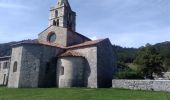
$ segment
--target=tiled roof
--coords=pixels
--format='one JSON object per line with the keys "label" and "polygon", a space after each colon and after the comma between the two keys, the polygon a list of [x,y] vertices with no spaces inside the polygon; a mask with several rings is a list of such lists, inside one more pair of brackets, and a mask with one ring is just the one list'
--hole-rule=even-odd
{"label": "tiled roof", "polygon": [[65,48],[68,48],[66,49],[76,48],[90,46],[95,45],[99,43],[105,39],[100,39],[98,40],[88,41],[83,43],[71,46]]}
{"label": "tiled roof", "polygon": [[83,57],[80,53],[70,50],[66,51],[66,52],[61,54],[59,57],[66,57],[70,56],[77,57]]}
{"label": "tiled roof", "polygon": [[103,41],[104,40],[106,39],[102,39],[90,41],[86,41],[86,42],[75,45],[69,46],[67,47],[56,44],[44,43],[43,44],[38,42],[38,40],[36,39],[33,40],[25,40],[18,42],[17,43],[12,45],[12,46],[16,46],[22,44],[31,44],[44,45],[51,46],[64,49],[70,49],[75,48],[86,47],[95,45]]}
{"label": "tiled roof", "polygon": [[44,44],[40,43],[39,43],[38,39],[33,39],[35,40],[24,40],[16,43],[11,46],[16,46],[22,44],[30,44],[43,45],[55,47],[61,48],[65,49],[65,47],[60,45],[47,43],[42,43]]}
{"label": "tiled roof", "polygon": [[52,44],[47,42],[48,43],[38,43],[44,45],[51,46],[64,49],[67,47],[60,45],[56,44]]}

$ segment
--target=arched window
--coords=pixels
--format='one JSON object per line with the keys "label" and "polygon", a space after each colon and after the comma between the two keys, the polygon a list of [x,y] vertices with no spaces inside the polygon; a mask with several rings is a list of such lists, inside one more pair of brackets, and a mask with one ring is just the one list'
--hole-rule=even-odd
{"label": "arched window", "polygon": [[56,9],[55,14],[55,16],[58,17],[58,11]]}
{"label": "arched window", "polygon": [[59,19],[57,19],[57,21],[56,25],[59,26]]}
{"label": "arched window", "polygon": [[55,42],[57,37],[55,33],[53,32],[49,33],[49,34],[47,38],[47,41],[51,43]]}
{"label": "arched window", "polygon": [[60,75],[64,75],[64,67],[62,66],[60,70]]}
{"label": "arched window", "polygon": [[53,21],[53,25],[56,26],[56,21]]}
{"label": "arched window", "polygon": [[16,61],[15,60],[13,67],[13,72],[17,72],[17,65],[18,65]]}

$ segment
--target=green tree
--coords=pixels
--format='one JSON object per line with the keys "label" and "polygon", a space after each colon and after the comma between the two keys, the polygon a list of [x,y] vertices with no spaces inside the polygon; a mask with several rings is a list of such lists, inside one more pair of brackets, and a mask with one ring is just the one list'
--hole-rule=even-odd
{"label": "green tree", "polygon": [[164,61],[163,56],[161,56],[154,46],[147,44],[146,47],[140,48],[136,58],[134,61],[134,63],[140,66],[142,75],[146,78],[154,79],[153,78],[153,73],[158,74],[156,75],[161,75],[162,72],[164,68],[163,67],[163,63]]}

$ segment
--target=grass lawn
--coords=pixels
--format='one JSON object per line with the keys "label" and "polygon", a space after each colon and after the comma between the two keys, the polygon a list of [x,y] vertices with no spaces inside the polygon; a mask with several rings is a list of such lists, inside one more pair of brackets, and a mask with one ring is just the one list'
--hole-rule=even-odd
{"label": "grass lawn", "polygon": [[1,87],[0,90],[0,100],[170,100],[170,93],[163,92],[159,92],[141,91],[136,91],[117,89],[85,89],[81,88],[63,89],[52,88],[42,89],[44,88],[38,89],[10,89]]}

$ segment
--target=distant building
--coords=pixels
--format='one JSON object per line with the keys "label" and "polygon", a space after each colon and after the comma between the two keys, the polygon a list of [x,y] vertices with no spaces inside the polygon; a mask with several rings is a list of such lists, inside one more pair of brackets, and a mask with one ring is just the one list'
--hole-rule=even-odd
{"label": "distant building", "polygon": [[0,60],[3,64],[3,59],[7,62],[10,62],[10,67],[7,66],[8,70],[0,71],[0,81],[2,85],[6,85],[11,88],[19,88],[44,87],[88,87],[92,88],[111,87],[112,85],[113,72],[117,69],[116,64],[116,56],[113,49],[109,39],[102,39],[93,41],[87,37],[80,34],[76,32],[76,14],[71,8],[67,0],[58,0],[56,7],[51,8],[50,13],[49,22],[49,26],[43,31],[38,35],[38,39],[34,40],[30,40],[21,42],[12,46],[12,51],[11,58],[9,57],[5,58],[0,58]]}

